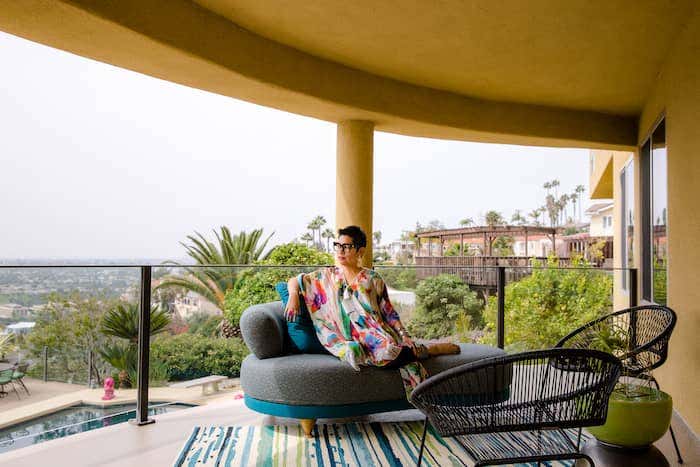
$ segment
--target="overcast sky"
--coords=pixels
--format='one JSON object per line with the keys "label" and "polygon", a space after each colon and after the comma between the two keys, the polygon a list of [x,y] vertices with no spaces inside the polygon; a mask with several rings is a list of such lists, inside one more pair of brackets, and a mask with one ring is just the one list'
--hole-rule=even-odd
{"label": "overcast sky", "polygon": [[[205,233],[223,224],[236,231],[261,227],[274,234],[274,243],[283,243],[303,234],[308,220],[320,213],[333,225],[335,193],[335,125],[189,88],[96,62],[0,33],[0,187],[0,258],[182,258],[181,241],[195,230]],[[403,230],[436,218],[452,228],[464,217],[478,218],[491,208],[509,217],[516,208],[528,212],[544,203],[544,182],[558,177],[563,192],[571,192],[576,185],[588,186],[588,151],[470,143],[405,137],[377,132],[375,136],[375,230],[382,230],[384,241],[397,238]]]}

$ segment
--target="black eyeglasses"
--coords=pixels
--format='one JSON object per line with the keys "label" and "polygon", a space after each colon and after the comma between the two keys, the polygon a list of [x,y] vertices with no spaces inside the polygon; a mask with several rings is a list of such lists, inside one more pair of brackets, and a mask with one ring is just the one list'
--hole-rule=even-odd
{"label": "black eyeglasses", "polygon": [[338,242],[334,242],[333,245],[334,250],[338,252],[343,251],[343,252],[348,251],[350,251],[357,247],[353,244],[342,244]]}

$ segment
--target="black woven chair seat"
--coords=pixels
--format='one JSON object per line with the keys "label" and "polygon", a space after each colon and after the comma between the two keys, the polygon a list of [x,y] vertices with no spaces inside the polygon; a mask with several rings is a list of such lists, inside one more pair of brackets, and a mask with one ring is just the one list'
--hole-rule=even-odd
{"label": "black woven chair seat", "polygon": [[[411,395],[411,402],[426,415],[428,421],[440,435],[453,437],[467,449],[479,465],[540,460],[570,459],[587,457],[579,452],[578,445],[567,441],[563,429],[599,425],[605,422],[608,400],[620,374],[622,364],[615,356],[598,350],[566,349],[559,348],[490,358],[457,367],[430,378],[416,387]],[[514,432],[536,433],[539,444],[534,445],[527,439],[518,439]],[[488,443],[489,439],[496,442],[497,446],[474,448]],[[459,394],[468,394],[463,405],[456,404],[460,399]],[[488,434],[484,438],[464,436]],[[555,435],[546,431],[556,429]],[[501,389],[507,385],[507,393]]]}

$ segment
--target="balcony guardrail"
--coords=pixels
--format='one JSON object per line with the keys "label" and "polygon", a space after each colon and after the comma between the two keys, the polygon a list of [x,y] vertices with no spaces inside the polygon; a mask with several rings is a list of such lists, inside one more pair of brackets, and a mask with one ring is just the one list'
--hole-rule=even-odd
{"label": "balcony guardrail", "polygon": [[[0,272],[12,269],[30,270],[35,269],[58,269],[75,268],[98,269],[114,269],[131,268],[140,271],[139,286],[139,301],[137,395],[136,419],[132,422],[137,425],[153,424],[154,420],[148,418],[149,365],[150,361],[151,331],[150,315],[152,298],[151,284],[154,268],[169,268],[182,270],[193,269],[230,269],[237,273],[244,270],[252,270],[280,269],[292,272],[312,270],[325,265],[185,265],[163,264],[137,265],[127,264],[91,265],[72,264],[68,265],[39,264],[41,265],[0,265]],[[379,265],[374,268],[380,272],[395,269],[406,271],[428,269],[430,274],[451,274],[463,279],[478,275],[485,277],[486,271],[471,271],[471,269],[489,269],[488,275],[495,277],[495,290],[497,305],[496,330],[496,342],[499,348],[504,348],[507,325],[505,321],[506,297],[506,286],[509,281],[517,281],[541,269],[551,269],[566,271],[582,269],[599,271],[610,273],[622,269],[614,268],[570,267],[552,267],[534,264],[522,265],[512,265],[457,266],[432,264],[428,266],[422,265],[411,265],[391,266]],[[637,269],[625,269],[629,302],[629,306],[637,306]],[[45,347],[43,376],[48,381],[48,351]],[[92,366],[93,354],[89,354],[88,365]],[[92,376],[88,369],[88,385]],[[484,284],[472,284],[478,286]]]}

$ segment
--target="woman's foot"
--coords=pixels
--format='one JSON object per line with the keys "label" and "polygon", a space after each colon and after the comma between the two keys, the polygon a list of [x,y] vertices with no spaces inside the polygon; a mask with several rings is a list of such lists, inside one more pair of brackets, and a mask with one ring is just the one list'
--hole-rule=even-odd
{"label": "woman's foot", "polygon": [[460,348],[457,344],[449,343],[438,343],[436,344],[431,344],[427,346],[429,355],[432,357],[434,356],[454,354],[460,354]]}

